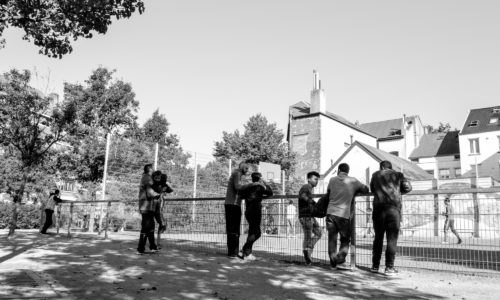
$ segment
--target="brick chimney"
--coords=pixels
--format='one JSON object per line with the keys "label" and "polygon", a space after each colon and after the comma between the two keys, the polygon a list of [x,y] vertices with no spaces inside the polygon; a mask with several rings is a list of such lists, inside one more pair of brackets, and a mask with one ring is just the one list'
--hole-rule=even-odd
{"label": "brick chimney", "polygon": [[310,112],[311,114],[318,113],[326,113],[326,99],[324,91],[321,87],[321,82],[319,78],[319,73],[315,70],[313,70],[313,89],[311,92],[311,100],[310,98],[311,106]]}

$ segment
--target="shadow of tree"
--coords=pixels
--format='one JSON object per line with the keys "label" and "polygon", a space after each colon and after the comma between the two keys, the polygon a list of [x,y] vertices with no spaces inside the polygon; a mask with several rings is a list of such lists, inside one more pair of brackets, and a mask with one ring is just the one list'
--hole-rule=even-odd
{"label": "shadow of tree", "polygon": [[79,299],[326,299],[330,299],[334,296],[361,299],[374,299],[407,298],[411,295],[411,299],[441,299],[441,296],[420,291],[398,284],[398,279],[390,280],[383,276],[376,276],[364,271],[342,273],[330,270],[324,266],[305,267],[301,264],[285,263],[273,260],[259,260],[252,262],[228,259],[223,255],[208,254],[188,245],[178,245],[163,240],[164,248],[159,254],[143,255],[135,255],[136,240],[111,237],[108,241],[94,236],[82,234],[69,239],[61,236],[41,236],[35,233],[26,232],[18,233],[18,237],[10,241],[0,239],[0,247],[13,253],[3,255],[4,268],[27,267],[35,271],[47,273]]}

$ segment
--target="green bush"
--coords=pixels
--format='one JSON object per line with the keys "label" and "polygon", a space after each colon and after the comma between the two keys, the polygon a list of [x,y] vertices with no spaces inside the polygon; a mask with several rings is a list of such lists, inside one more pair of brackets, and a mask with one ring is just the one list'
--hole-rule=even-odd
{"label": "green bush", "polygon": [[[39,228],[40,211],[40,207],[37,205],[28,204],[24,204],[19,207],[17,225],[16,229],[34,229]],[[12,218],[12,209],[14,204],[11,202],[0,202],[0,229],[4,229],[9,227],[9,224]]]}

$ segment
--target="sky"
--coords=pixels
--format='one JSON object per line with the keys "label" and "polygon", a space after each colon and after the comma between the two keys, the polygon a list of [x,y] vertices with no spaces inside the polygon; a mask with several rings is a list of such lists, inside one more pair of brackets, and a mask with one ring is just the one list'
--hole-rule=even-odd
{"label": "sky", "polygon": [[22,39],[22,31],[12,27],[5,31],[6,47],[0,50],[0,73],[12,68],[38,70],[32,84],[43,91],[62,94],[63,82],[84,82],[95,68],[102,66],[117,70],[116,77],[132,84],[140,105],[139,122],[144,122],[157,109],[168,118],[171,131],[179,136],[184,149],[208,155],[212,153],[215,141],[220,140],[224,131],[242,130],[244,123],[253,115],[261,113],[286,133],[289,106],[299,101],[308,101],[312,85],[312,70],[318,70],[327,99],[327,110],[340,115],[351,121],[370,122],[398,118],[404,115],[419,115],[424,124],[436,125],[440,122],[449,122],[453,128],[461,128],[469,109],[498,105],[500,101],[500,1],[400,1],[292,1],[288,0],[260,1],[211,0],[209,1],[145,1],[146,11],[126,20],[114,21],[106,34],[76,41],[73,52],[62,59],[49,58],[39,54],[36,46]]}

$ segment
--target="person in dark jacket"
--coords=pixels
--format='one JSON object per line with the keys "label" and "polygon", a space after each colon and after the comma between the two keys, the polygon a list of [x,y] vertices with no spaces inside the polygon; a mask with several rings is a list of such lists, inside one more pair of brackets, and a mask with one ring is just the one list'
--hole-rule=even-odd
{"label": "person in dark jacket", "polygon": [[154,252],[158,251],[157,246],[155,243],[154,229],[155,225],[154,221],[155,211],[155,199],[159,198],[161,195],[153,190],[153,180],[152,178],[153,168],[151,164],[144,165],[144,172],[141,180],[139,192],[139,210],[142,216],[140,236],[137,251],[138,254],[143,254],[145,250],[146,241],[149,240],[149,244],[150,250]]}
{"label": "person in dark jacket", "polygon": [[372,263],[371,271],[378,274],[383,246],[383,240],[386,234],[387,244],[385,255],[385,274],[388,276],[393,276],[397,274],[397,270],[394,268],[394,264],[401,219],[402,195],[411,191],[411,185],[405,177],[403,173],[392,170],[392,164],[388,161],[382,161],[380,164],[380,170],[374,173],[371,178],[370,187],[373,194],[373,212],[372,216],[374,225],[375,237],[373,244]]}
{"label": "person in dark jacket", "polygon": [[245,191],[249,187],[263,184],[259,182],[246,184],[243,183],[243,177],[248,173],[249,167],[245,162],[241,162],[237,170],[232,173],[228,181],[227,189],[224,208],[225,208],[227,243],[227,247],[228,251],[227,256],[230,258],[237,258],[238,256],[240,231],[241,219],[242,212],[241,211],[241,201],[242,199],[239,195]]}
{"label": "person in dark jacket", "polygon": [[45,222],[40,232],[42,234],[47,234],[48,229],[52,224],[53,215],[56,205],[60,204],[62,201],[60,198],[60,192],[57,188],[54,192],[50,194],[49,199],[46,204],[45,207]]}
{"label": "person in dark jacket", "polygon": [[315,244],[321,239],[322,233],[321,228],[315,218],[311,214],[311,207],[315,203],[312,197],[313,193],[313,188],[317,186],[320,175],[317,172],[313,171],[306,174],[308,183],[302,186],[299,192],[299,198],[298,202],[299,210],[299,221],[302,227],[304,236],[303,241],[303,254],[306,265],[310,265],[312,262],[311,257]]}
{"label": "person in dark jacket", "polygon": [[263,185],[257,185],[251,186],[244,191],[241,196],[245,201],[246,206],[245,217],[249,225],[249,228],[247,240],[239,254],[239,257],[246,260],[255,260],[255,257],[252,253],[253,244],[260,238],[261,234],[262,206],[262,199],[273,195],[271,187],[262,180],[262,174],[258,172],[254,172],[251,176],[253,183],[260,183]]}
{"label": "person in dark jacket", "polygon": [[162,233],[166,230],[166,225],[161,210],[162,204],[167,193],[172,193],[173,191],[170,184],[167,182],[168,176],[160,171],[156,171],[152,173],[153,183],[152,187],[154,191],[160,195],[160,197],[153,199],[154,203],[154,217],[159,225],[159,232]]}

